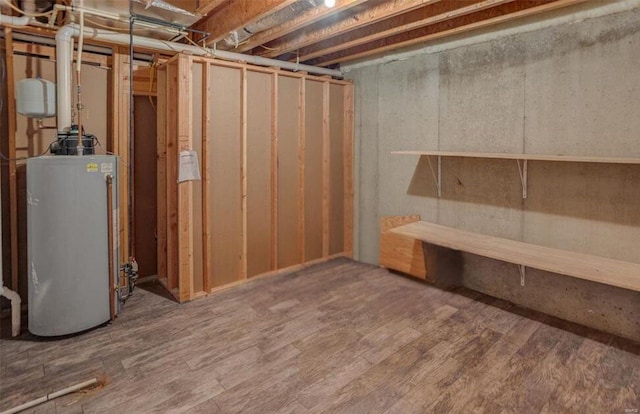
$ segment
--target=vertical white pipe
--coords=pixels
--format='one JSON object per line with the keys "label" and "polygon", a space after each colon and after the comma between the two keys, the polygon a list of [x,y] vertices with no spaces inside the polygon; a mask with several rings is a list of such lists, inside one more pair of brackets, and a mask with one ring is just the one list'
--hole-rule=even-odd
{"label": "vertical white pipe", "polygon": [[70,129],[71,123],[71,105],[72,65],[73,39],[74,29],[69,26],[63,26],[56,34],[56,80],[57,102],[57,125],[58,131],[62,132]]}
{"label": "vertical white pipe", "polygon": [[[14,337],[20,335],[21,315],[21,299],[18,293],[4,287],[2,277],[2,266],[3,268],[1,249],[0,250],[0,296],[4,296],[11,301],[12,323],[12,336]],[[2,228],[2,219],[0,214],[0,228]],[[0,203],[1,205],[1,198]]]}

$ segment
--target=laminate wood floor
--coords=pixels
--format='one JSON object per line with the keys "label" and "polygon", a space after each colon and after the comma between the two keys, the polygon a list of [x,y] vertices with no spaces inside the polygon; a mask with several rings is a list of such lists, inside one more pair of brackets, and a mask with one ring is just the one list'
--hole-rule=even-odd
{"label": "laminate wood floor", "polygon": [[59,389],[97,376],[106,381],[103,387],[53,400],[28,412],[37,413],[141,413],[145,412],[228,413],[601,413],[637,413],[640,406],[640,347],[635,343],[529,311],[467,290],[445,291],[343,258],[291,274],[257,280],[181,306],[167,298],[158,284],[139,288],[113,324],[62,340],[39,340],[25,333],[18,339],[0,338],[0,408],[6,409]]}

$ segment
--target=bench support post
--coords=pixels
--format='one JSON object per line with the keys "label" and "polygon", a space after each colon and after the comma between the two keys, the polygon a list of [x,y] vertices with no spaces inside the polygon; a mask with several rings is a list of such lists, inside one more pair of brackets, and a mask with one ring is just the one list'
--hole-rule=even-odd
{"label": "bench support post", "polygon": [[520,275],[520,284],[523,288],[525,286],[525,282],[526,266],[522,265],[519,265]]}

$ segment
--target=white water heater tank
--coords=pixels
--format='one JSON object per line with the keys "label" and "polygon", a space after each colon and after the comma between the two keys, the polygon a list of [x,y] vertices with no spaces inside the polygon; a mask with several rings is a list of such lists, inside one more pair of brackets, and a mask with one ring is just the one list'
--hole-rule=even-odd
{"label": "white water heater tank", "polygon": [[16,109],[19,114],[32,118],[46,118],[56,116],[56,89],[54,83],[45,79],[35,78],[28,78],[16,82],[15,99],[16,97]]}

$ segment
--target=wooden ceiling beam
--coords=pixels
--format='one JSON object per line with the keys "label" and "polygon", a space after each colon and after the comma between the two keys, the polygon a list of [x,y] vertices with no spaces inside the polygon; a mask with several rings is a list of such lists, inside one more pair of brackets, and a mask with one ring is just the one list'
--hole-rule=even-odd
{"label": "wooden ceiling beam", "polygon": [[580,3],[587,0],[519,0],[512,3],[446,21],[440,23],[365,44],[358,47],[341,51],[312,60],[305,63],[319,66],[328,66],[347,61],[359,59],[409,46],[482,28],[529,16]]}
{"label": "wooden ceiling beam", "polygon": [[[197,0],[164,0],[174,6],[181,9],[186,11],[193,12],[197,9],[199,1]],[[128,1],[122,1],[123,5],[128,12]],[[64,1],[59,3],[65,3]],[[67,2],[70,3],[72,2]]]}
{"label": "wooden ceiling beam", "polygon": [[337,0],[335,6],[331,8],[322,6],[316,7],[301,15],[289,21],[283,23],[277,26],[259,33],[249,38],[247,42],[233,51],[242,53],[298,30],[303,28],[330,16],[346,11],[367,1],[368,0]]}
{"label": "wooden ceiling beam", "polygon": [[208,16],[194,25],[195,29],[210,33],[210,37],[206,40],[208,45],[222,40],[229,32],[239,29],[260,19],[278,11],[288,6],[298,0],[233,0],[224,2]]}
{"label": "wooden ceiling beam", "polygon": [[206,17],[209,13],[229,0],[199,0],[198,4],[198,8],[196,9],[196,13]]}
{"label": "wooden ceiling beam", "polygon": [[305,61],[355,47],[406,32],[474,13],[511,2],[516,0],[466,0],[464,1],[448,1],[424,7],[414,11],[357,31],[350,34],[348,39],[341,37],[330,39],[299,50],[299,61]]}
{"label": "wooden ceiling beam", "polygon": [[441,0],[391,0],[389,1],[377,1],[374,6],[368,8],[355,14],[347,14],[342,18],[330,24],[320,24],[316,25],[312,28],[307,28],[304,33],[296,32],[276,40],[265,45],[268,49],[260,50],[256,49],[254,54],[266,57],[275,57],[322,41],[331,38],[371,25],[377,22],[397,16],[439,1]]}

